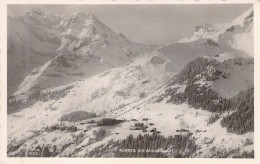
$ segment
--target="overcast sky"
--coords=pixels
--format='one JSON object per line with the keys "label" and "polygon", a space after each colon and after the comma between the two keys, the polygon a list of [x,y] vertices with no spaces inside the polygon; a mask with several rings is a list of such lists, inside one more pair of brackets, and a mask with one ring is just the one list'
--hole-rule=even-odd
{"label": "overcast sky", "polygon": [[205,24],[213,24],[230,22],[231,21],[252,6],[251,4],[209,5],[204,4],[200,5],[178,5],[173,5],[8,5],[8,14],[14,16],[24,15],[26,11],[33,7],[37,7],[47,12],[58,14],[63,14],[72,13],[78,11],[85,12],[89,12],[93,14],[101,20],[105,24],[117,33],[121,32],[127,36],[130,39],[134,41],[149,44],[157,44],[159,45],[172,43],[186,36],[189,32],[193,30],[196,25]]}

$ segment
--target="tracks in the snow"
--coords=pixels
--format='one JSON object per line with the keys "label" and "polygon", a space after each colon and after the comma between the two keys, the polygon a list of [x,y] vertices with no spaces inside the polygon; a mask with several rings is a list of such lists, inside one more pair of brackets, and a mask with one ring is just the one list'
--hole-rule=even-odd
{"label": "tracks in the snow", "polygon": [[[166,87],[168,83],[168,82],[162,85],[158,88],[152,93],[147,97],[142,99],[136,102],[141,102],[127,110],[122,112],[122,113],[119,114],[114,116],[113,118],[117,118],[127,113],[128,113],[133,110],[138,108],[138,107],[154,98],[155,94],[160,92],[164,90]],[[136,103],[135,101],[134,103]],[[131,105],[130,103],[129,105]]]}

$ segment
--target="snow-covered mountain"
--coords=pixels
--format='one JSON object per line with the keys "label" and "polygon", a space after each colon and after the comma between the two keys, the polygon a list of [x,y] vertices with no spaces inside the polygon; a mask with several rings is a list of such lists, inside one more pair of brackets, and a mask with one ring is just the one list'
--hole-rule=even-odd
{"label": "snow-covered mountain", "polygon": [[[114,67],[120,66],[133,58],[146,51],[154,49],[157,46],[148,46],[130,41],[127,37],[122,34],[116,34],[93,15],[88,13],[77,12],[72,14],[64,15],[54,15],[50,13],[46,13],[38,9],[33,8],[23,17],[9,18],[9,24],[10,28],[8,38],[8,47],[10,75],[10,81],[13,81],[9,88],[17,88],[17,83],[21,83],[18,93],[26,92],[32,88],[41,88],[43,89],[68,83],[79,80],[85,77],[96,74]],[[22,84],[21,79],[25,77],[27,75]],[[15,61],[22,61],[16,63]]]}
{"label": "snow-covered mountain", "polygon": [[8,82],[8,95],[12,94],[13,92],[17,90],[19,84],[24,80],[25,76],[29,74],[34,68],[42,65],[51,59],[56,56],[55,50],[59,47],[60,43],[60,32],[56,29],[58,17],[54,15],[46,13],[45,14],[41,11],[34,9],[28,12],[22,17],[8,17],[8,32],[7,36],[8,40],[7,46],[8,45]]}
{"label": "snow-covered mountain", "polygon": [[[28,146],[33,147],[49,144],[58,146],[61,152],[61,156],[73,155],[74,156],[88,156],[88,153],[98,146],[103,150],[110,139],[117,140],[126,138],[130,134],[136,136],[141,132],[137,131],[131,131],[130,128],[133,122],[127,122],[122,124],[122,126],[109,127],[105,129],[108,134],[101,142],[88,145],[90,141],[86,139],[79,145],[75,145],[74,140],[67,132],[62,133],[63,137],[55,140],[54,138],[59,138],[59,132],[48,133],[46,132],[34,133],[38,130],[48,126],[59,124],[59,120],[62,115],[77,111],[82,111],[93,112],[102,117],[131,120],[134,119],[141,123],[144,118],[149,118],[148,122],[155,125],[149,126],[149,131],[153,128],[160,130],[161,134],[166,136],[174,134],[181,128],[189,129],[197,139],[197,144],[206,148],[199,157],[214,157],[215,151],[226,151],[235,149],[240,147],[241,154],[245,150],[251,151],[252,147],[250,144],[248,148],[242,146],[248,141],[253,141],[253,136],[251,132],[240,135],[227,133],[225,128],[220,125],[221,118],[227,115],[225,112],[215,123],[207,126],[209,118],[215,115],[210,111],[198,109],[203,105],[197,96],[196,104],[192,104],[195,95],[197,94],[204,98],[212,102],[224,102],[221,97],[231,97],[230,94],[237,95],[237,92],[245,90],[253,85],[253,63],[251,59],[240,59],[242,58],[231,59],[221,62],[213,58],[199,58],[194,60],[186,67],[169,83],[163,84],[170,77],[163,74],[164,68],[157,66],[155,67],[151,64],[150,59],[146,55],[140,56],[132,62],[123,66],[86,79],[63,86],[44,90],[30,97],[29,101],[25,102],[22,110],[9,115],[8,120],[8,131],[10,151],[10,156],[16,156],[24,149]],[[190,69],[198,70],[193,82],[192,77],[186,76]],[[177,103],[170,98],[172,97],[186,96],[190,96]],[[206,66],[210,67],[203,72],[196,68],[203,64],[200,60],[204,61]],[[92,133],[97,128],[93,128],[86,134],[86,138],[94,137]],[[236,85],[232,88],[228,88],[235,78],[238,85]],[[66,151],[62,151],[62,147],[68,144],[72,144]],[[220,85],[225,92],[221,94],[221,90],[215,90]],[[23,145],[17,149],[11,150],[18,144]],[[205,143],[213,141],[207,148]],[[84,127],[79,123],[78,128]],[[167,94],[163,100],[161,96]],[[240,74],[239,72],[244,72],[248,74]],[[146,70],[138,64],[142,64]],[[41,142],[34,142],[34,139]],[[219,106],[213,106],[214,109]],[[201,90],[201,92],[195,91],[196,90]],[[188,100],[188,104],[184,102]],[[29,104],[29,108],[25,106]],[[230,144],[222,144],[227,142]],[[213,149],[217,146],[217,150]]]}
{"label": "snow-covered mountain", "polygon": [[[141,139],[140,134],[154,135],[159,133],[165,137],[162,141],[177,144],[168,136],[173,136],[174,140],[182,143],[181,150],[177,150],[179,146],[168,144],[157,149],[170,150],[176,150],[177,152],[166,153],[166,157],[240,157],[251,156],[254,149],[254,137],[252,129],[252,121],[254,74],[254,59],[246,47],[236,47],[237,37],[242,35],[252,41],[253,17],[251,8],[234,21],[223,26],[219,25],[198,26],[195,30],[194,35],[172,44],[154,49],[155,47],[134,43],[121,34],[117,35],[103,24],[94,16],[90,14],[81,13],[59,16],[59,22],[54,26],[60,33],[61,42],[56,50],[57,55],[39,67],[35,68],[25,79],[17,92],[9,97],[8,106],[8,156],[26,156],[26,150],[39,148],[43,151],[45,145],[50,145],[52,153],[47,156],[88,157],[94,156],[111,157],[117,156],[117,151],[122,141],[130,143],[135,137]],[[96,117],[74,122],[61,122],[61,117],[78,111],[94,113]],[[111,118],[126,121],[113,126],[97,126],[101,118]],[[79,130],[58,130],[58,126],[66,127],[75,126]],[[135,123],[143,123],[147,129],[138,129]],[[247,123],[240,127],[236,125],[244,122]],[[238,120],[237,115],[244,115]],[[244,110],[250,108],[250,113]],[[241,43],[248,41],[241,39]],[[104,135],[101,129],[106,130]],[[237,118],[237,122],[232,120]]]}
{"label": "snow-covered mountain", "polygon": [[241,50],[248,54],[249,56],[253,56],[254,54],[254,44],[253,39],[254,25],[253,16],[254,18],[254,13],[253,8],[250,8],[250,9],[242,14],[234,20],[232,22],[223,24],[211,25],[202,25],[196,26],[195,30],[191,33],[190,32],[190,36],[183,39],[178,42],[187,42],[196,40],[201,38],[205,38],[214,40],[215,42],[225,44],[233,48]]}

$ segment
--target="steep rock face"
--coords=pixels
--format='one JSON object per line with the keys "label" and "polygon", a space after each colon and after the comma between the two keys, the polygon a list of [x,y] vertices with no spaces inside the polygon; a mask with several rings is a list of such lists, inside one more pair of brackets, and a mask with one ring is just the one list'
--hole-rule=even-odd
{"label": "steep rock face", "polygon": [[[153,50],[156,46],[148,46],[138,43],[133,42],[128,39],[122,34],[116,34],[93,15],[88,13],[81,13],[79,12],[62,16],[46,13],[38,9],[31,9],[24,17],[9,18],[8,51],[9,80],[13,82],[9,86],[9,94],[16,90],[19,83],[21,83],[18,94],[24,92],[31,88],[47,88],[66,84],[101,72],[121,65],[129,61],[138,55],[149,50]],[[67,65],[61,64],[66,62]],[[43,85],[37,83],[45,83]],[[18,26],[21,28],[16,28]]]}

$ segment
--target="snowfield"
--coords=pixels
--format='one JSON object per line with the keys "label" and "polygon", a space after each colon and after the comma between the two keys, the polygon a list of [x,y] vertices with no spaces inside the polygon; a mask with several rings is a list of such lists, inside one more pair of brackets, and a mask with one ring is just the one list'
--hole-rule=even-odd
{"label": "snowfield", "polygon": [[[207,120],[215,113],[208,112],[203,110],[191,108],[187,104],[177,105],[170,104],[163,101],[159,103],[150,102],[141,104],[138,102],[132,104],[124,108],[120,116],[110,113],[105,117],[114,115],[117,119],[126,119],[129,121],[116,125],[103,127],[106,131],[106,136],[100,141],[92,143],[90,141],[93,136],[93,132],[101,127],[94,127],[85,133],[81,131],[84,135],[84,139],[80,144],[76,145],[73,136],[76,136],[78,132],[74,134],[69,132],[63,132],[55,131],[51,133],[43,132],[38,136],[28,140],[26,143],[15,152],[13,152],[9,155],[15,154],[24,148],[35,148],[36,146],[51,145],[56,145],[60,149],[67,144],[71,145],[58,156],[67,156],[82,157],[86,156],[88,152],[101,145],[105,144],[111,140],[121,140],[126,138],[130,134],[136,136],[142,132],[138,130],[130,130],[130,127],[137,121],[138,122],[143,123],[148,126],[148,132],[143,133],[149,133],[151,129],[155,128],[164,136],[171,136],[178,135],[183,132],[176,132],[181,129],[187,129],[193,133],[193,137],[196,138],[196,142],[200,147],[198,157],[210,157],[215,156],[213,150],[226,151],[234,150],[239,148],[241,152],[245,151],[249,152],[253,150],[253,146],[246,145],[248,141],[254,142],[253,133],[251,132],[241,135],[232,134],[227,132],[225,128],[221,127],[220,123],[220,119],[213,124],[207,125]],[[15,136],[9,137],[9,141],[17,141],[17,138],[26,140],[30,137],[26,136],[29,135],[25,126],[21,125],[20,127],[15,127],[21,132],[18,128],[23,128],[24,133],[21,133],[20,136]],[[40,121],[39,117],[36,117],[40,126],[45,124]],[[55,115],[49,112],[47,113],[51,116]],[[148,120],[143,120],[144,118],[148,118]],[[31,131],[34,128],[30,126]],[[134,121],[130,121],[133,119],[137,119]],[[47,123],[48,120],[44,119]],[[151,122],[154,125],[150,125]]]}
{"label": "snowfield", "polygon": [[[234,157],[239,156],[246,152],[250,154],[254,149],[254,131],[239,134],[228,132],[227,128],[221,126],[221,120],[225,117],[235,113],[237,109],[218,112],[212,112],[193,106],[187,102],[175,103],[168,102],[172,96],[184,96],[192,86],[196,86],[198,90],[208,93],[211,89],[216,92],[217,98],[230,99],[247,89],[254,87],[253,37],[253,9],[249,10],[230,23],[215,25],[205,25],[197,26],[195,30],[190,36],[172,44],[160,47],[132,42],[122,34],[116,34],[92,14],[79,12],[60,16],[33,9],[25,17],[13,18],[15,24],[19,24],[22,31],[10,30],[9,38],[15,48],[9,48],[11,59],[14,63],[7,69],[24,67],[24,60],[14,60],[16,55],[24,46],[33,47],[29,51],[23,49],[22,53],[28,55],[31,61],[45,61],[41,63],[34,63],[27,73],[23,72],[18,78],[20,84],[18,89],[10,94],[7,119],[8,139],[8,156],[27,156],[28,150],[41,149],[41,156],[48,149],[46,156],[71,157],[90,157],[94,151],[103,152],[103,148],[110,146],[111,152],[102,154],[102,157],[113,157],[118,147],[113,147],[113,143],[124,140],[130,135],[136,137],[140,134],[161,135],[165,137],[173,136],[174,137],[191,135],[198,148],[191,157]],[[80,120],[75,122],[61,121],[61,117],[76,111],[95,113],[96,117]],[[35,24],[35,27],[42,26],[40,35],[49,34],[45,40],[39,40],[39,36],[35,34],[31,36],[26,27],[27,23]],[[118,123],[106,126],[101,123],[104,118],[117,119]],[[15,37],[25,31],[32,39],[31,43],[22,42],[27,36]],[[32,51],[40,50],[43,56],[34,57]],[[206,63],[206,69],[202,70],[193,78],[194,73]],[[142,123],[145,129],[138,127],[137,123]],[[7,77],[13,78],[14,74],[12,71]],[[217,114],[217,119],[211,122],[209,121]],[[43,46],[34,48],[34,43]],[[190,69],[190,73],[184,74],[186,69]],[[182,79],[175,83],[176,78]],[[51,33],[56,34],[51,39]],[[170,89],[170,94],[164,94]],[[18,87],[16,83],[10,85]],[[191,65],[194,61],[199,63]],[[214,103],[218,103],[217,99]]]}

